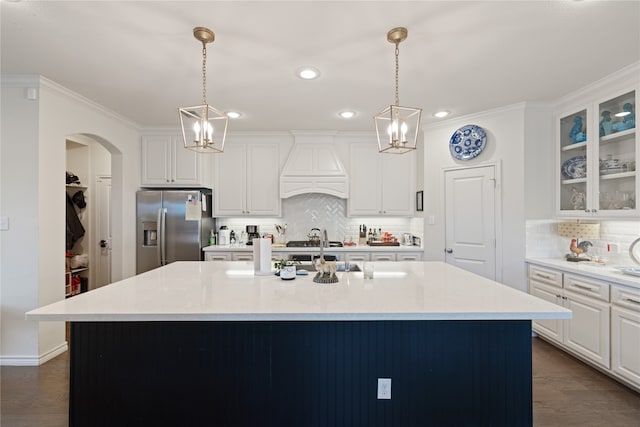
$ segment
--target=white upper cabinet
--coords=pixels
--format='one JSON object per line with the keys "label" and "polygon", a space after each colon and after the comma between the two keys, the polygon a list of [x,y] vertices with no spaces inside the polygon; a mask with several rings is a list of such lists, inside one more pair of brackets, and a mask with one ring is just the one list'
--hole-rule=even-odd
{"label": "white upper cabinet", "polygon": [[177,135],[144,135],[142,139],[142,171],[141,182],[142,186],[171,187],[181,187],[185,186],[196,187],[206,186],[202,172],[202,156],[206,156],[184,148],[181,137]]}
{"label": "white upper cabinet", "polygon": [[638,138],[635,125],[635,110],[637,103],[637,90],[629,89],[560,114],[557,118],[558,161],[557,165],[558,181],[557,203],[559,216],[572,217],[604,218],[633,217],[637,216],[636,196],[639,180],[636,170],[636,164],[638,160]]}
{"label": "white upper cabinet", "polygon": [[400,155],[390,154],[379,154],[376,143],[355,143],[350,146],[350,188],[348,204],[348,215],[353,216],[369,216],[373,215],[400,216],[413,216],[414,212],[416,154],[413,152]]}
{"label": "white upper cabinet", "polygon": [[226,144],[224,153],[215,155],[214,174],[215,178],[214,191],[214,216],[281,216],[281,201],[279,195],[279,145],[275,143],[249,143],[235,142]]}

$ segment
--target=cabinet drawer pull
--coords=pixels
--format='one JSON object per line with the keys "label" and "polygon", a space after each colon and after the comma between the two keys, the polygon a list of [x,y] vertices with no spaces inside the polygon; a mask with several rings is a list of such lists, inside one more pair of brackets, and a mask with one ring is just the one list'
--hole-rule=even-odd
{"label": "cabinet drawer pull", "polygon": [[540,273],[536,273],[536,277],[537,275],[538,277],[546,279],[551,280],[554,278],[548,275],[545,275]]}
{"label": "cabinet drawer pull", "polygon": [[632,299],[633,298],[623,298],[622,301],[628,302],[633,304],[640,305],[640,301]]}
{"label": "cabinet drawer pull", "polygon": [[578,284],[573,284],[570,286],[572,286],[579,289],[588,291],[593,292],[594,292],[594,289],[590,287]]}

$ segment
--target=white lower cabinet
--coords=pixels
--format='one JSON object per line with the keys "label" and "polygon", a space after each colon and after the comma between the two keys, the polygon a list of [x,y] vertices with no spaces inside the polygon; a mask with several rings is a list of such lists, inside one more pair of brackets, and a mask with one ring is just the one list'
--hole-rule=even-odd
{"label": "white lower cabinet", "polygon": [[581,276],[535,266],[529,266],[529,288],[532,295],[572,310],[574,317],[570,320],[537,320],[532,322],[534,331],[591,362],[607,369],[610,367],[610,322],[609,283]]}
{"label": "white lower cabinet", "polygon": [[408,252],[406,253],[397,253],[396,256],[397,261],[422,261],[422,253],[420,252]]}
{"label": "white lower cabinet", "polygon": [[[563,320],[557,319],[549,319],[547,320],[535,320],[531,323],[535,332],[545,337],[558,343],[563,343]],[[529,279],[529,290],[532,295],[544,300],[558,305],[562,305],[562,301],[561,288],[555,288],[535,280]]]}
{"label": "white lower cabinet", "polygon": [[205,252],[204,260],[207,261],[253,261],[253,251],[239,251],[221,252],[215,251],[217,252]]}
{"label": "white lower cabinet", "polygon": [[396,261],[396,253],[390,252],[373,252],[369,255],[371,256],[371,261]]}
{"label": "white lower cabinet", "polygon": [[345,252],[344,254],[344,258],[346,261],[353,262],[359,262],[370,261],[370,254],[367,252]]}
{"label": "white lower cabinet", "polygon": [[231,261],[231,253],[211,252],[205,252],[204,260],[207,261]]}
{"label": "white lower cabinet", "polygon": [[232,255],[232,260],[235,261],[253,261],[253,252],[233,252]]}
{"label": "white lower cabinet", "polygon": [[640,389],[640,290],[633,290],[616,286],[612,286],[611,328],[611,369],[618,376]]}
{"label": "white lower cabinet", "polygon": [[564,306],[572,311],[573,319],[565,321],[564,340],[565,345],[581,355],[606,368],[610,368],[610,306],[608,302],[600,301],[580,295],[565,291]]}

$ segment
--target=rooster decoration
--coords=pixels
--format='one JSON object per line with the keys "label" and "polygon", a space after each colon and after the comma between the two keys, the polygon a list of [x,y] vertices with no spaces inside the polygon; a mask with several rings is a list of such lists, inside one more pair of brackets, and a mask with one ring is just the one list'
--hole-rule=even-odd
{"label": "rooster decoration", "polygon": [[586,255],[590,247],[594,245],[589,241],[582,241],[578,243],[578,239],[572,239],[570,245],[570,250],[572,253],[573,258],[578,258],[586,260],[590,259],[580,255]]}

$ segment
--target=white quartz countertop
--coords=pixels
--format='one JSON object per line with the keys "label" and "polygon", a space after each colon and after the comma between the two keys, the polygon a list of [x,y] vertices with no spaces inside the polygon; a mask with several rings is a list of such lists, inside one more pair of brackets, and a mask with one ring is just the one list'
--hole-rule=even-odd
{"label": "white quartz countertop", "polygon": [[569,262],[564,259],[548,258],[529,258],[525,260],[529,263],[562,270],[566,272],[585,275],[594,278],[606,281],[615,284],[640,289],[640,277],[629,275],[622,272],[623,268],[636,268],[640,267],[636,265],[624,265],[626,266],[617,265],[599,264],[592,262]]}
{"label": "white quartz countertop", "polygon": [[[380,246],[356,245],[354,246],[332,247],[327,247],[323,248],[324,253],[347,252],[402,252],[406,251],[411,252],[422,252],[423,248],[419,246],[399,245],[401,246]],[[213,245],[202,248],[206,252],[228,252],[239,251],[250,252],[254,250],[252,245],[237,244],[235,245]],[[272,252],[303,253],[319,253],[320,247],[295,247],[273,246],[271,248]]]}
{"label": "white quartz countertop", "polygon": [[564,308],[442,262],[374,262],[374,279],[365,280],[361,272],[337,273],[340,280],[334,284],[318,284],[312,281],[314,273],[286,281],[274,275],[255,276],[253,262],[238,261],[234,262],[176,262],[118,282],[27,312],[26,317],[31,320],[105,321],[242,321],[407,320],[510,320],[571,318],[571,312]]}

